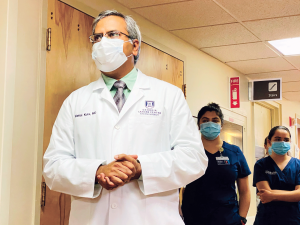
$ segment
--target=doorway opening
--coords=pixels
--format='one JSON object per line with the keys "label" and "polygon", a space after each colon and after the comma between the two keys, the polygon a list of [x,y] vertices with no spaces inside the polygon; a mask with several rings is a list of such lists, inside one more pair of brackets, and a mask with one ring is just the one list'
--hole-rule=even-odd
{"label": "doorway opening", "polygon": [[243,152],[243,126],[232,122],[228,121],[225,120],[223,124],[222,130],[220,136],[222,140],[230,144],[231,144],[238,146]]}

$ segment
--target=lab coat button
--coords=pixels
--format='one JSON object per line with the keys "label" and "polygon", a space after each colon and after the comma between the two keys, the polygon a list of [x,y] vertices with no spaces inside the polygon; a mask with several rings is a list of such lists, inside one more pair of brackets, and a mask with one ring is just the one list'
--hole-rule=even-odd
{"label": "lab coat button", "polygon": [[117,125],[116,124],[115,129],[119,130],[120,128],[121,127]]}
{"label": "lab coat button", "polygon": [[112,209],[116,209],[117,208],[117,204],[115,203],[114,202],[111,206]]}

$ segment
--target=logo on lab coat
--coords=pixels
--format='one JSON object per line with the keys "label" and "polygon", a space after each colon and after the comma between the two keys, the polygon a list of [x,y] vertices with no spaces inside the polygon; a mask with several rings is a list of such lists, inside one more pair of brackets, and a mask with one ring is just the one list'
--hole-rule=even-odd
{"label": "logo on lab coat", "polygon": [[153,101],[145,101],[145,107],[148,108],[154,108],[155,104],[155,102]]}
{"label": "logo on lab coat", "polygon": [[145,101],[145,108],[144,108],[140,110],[138,110],[138,112],[140,115],[147,116],[159,116],[163,113],[158,109],[154,109],[155,105],[155,101]]}

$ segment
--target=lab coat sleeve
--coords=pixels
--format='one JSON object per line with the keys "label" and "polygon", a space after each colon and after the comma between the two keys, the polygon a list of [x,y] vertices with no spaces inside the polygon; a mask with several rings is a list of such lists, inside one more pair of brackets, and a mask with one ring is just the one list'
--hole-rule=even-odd
{"label": "lab coat sleeve", "polygon": [[169,191],[182,187],[199,178],[205,173],[208,162],[207,156],[206,156],[197,126],[192,116],[181,90],[179,88],[178,90],[173,104],[169,136],[171,145],[169,150],[147,155],[139,155],[138,158],[141,164],[143,179],[142,181],[138,180],[138,183],[141,191],[146,195]]}
{"label": "lab coat sleeve", "polygon": [[43,175],[45,179],[47,186],[52,190],[80,197],[93,198],[98,197],[102,189],[102,187],[98,184],[95,185],[95,176],[98,166],[106,164],[105,160],[98,159],[76,158],[73,134],[73,123],[72,108],[70,102],[70,95],[62,105],[54,125],[49,145],[44,155],[43,161],[44,163]]}

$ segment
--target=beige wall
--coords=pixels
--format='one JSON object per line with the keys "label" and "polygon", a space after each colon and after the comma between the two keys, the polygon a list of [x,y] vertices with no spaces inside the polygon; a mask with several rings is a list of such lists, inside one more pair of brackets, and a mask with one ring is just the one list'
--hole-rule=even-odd
{"label": "beige wall", "polygon": [[[0,117],[0,161],[0,193],[1,225],[13,224],[39,224],[39,198],[41,175],[41,171],[44,95],[45,73],[45,48],[44,44],[46,23],[47,0],[0,0],[0,20],[1,30],[5,34],[0,36]],[[192,46],[112,0],[64,0],[69,4],[93,16],[104,9],[115,9],[133,16],[137,21],[140,27],[145,41],[185,61],[185,81],[187,85],[187,100],[193,114],[196,115],[199,108],[211,101],[215,101],[225,108],[229,108],[228,78],[234,76],[241,76],[241,108],[234,111],[247,117],[247,124],[245,133],[246,141],[245,155],[252,170],[254,163],[254,139],[253,114],[253,103],[248,101],[248,81],[245,76],[198,50]],[[288,125],[288,116],[292,116],[296,113],[300,114],[300,103],[282,100],[282,125]],[[254,216],[256,211],[255,206],[255,189],[252,187],[252,201],[249,215]],[[252,185],[252,175],[249,181]]]}
{"label": "beige wall", "polygon": [[7,225],[34,224],[36,205],[39,205],[39,200],[36,196],[39,191],[39,185],[41,178],[41,153],[42,147],[39,141],[42,137],[39,133],[43,124],[43,112],[44,86],[43,81],[45,77],[45,55],[42,50],[42,34],[45,33],[42,29],[42,21],[47,21],[42,19],[43,0],[0,0],[0,31],[1,29],[0,41],[0,140],[0,225]]}
{"label": "beige wall", "polygon": [[300,105],[298,102],[294,102],[283,99],[282,101],[278,101],[282,106],[282,125],[288,127],[291,133],[292,139],[291,152],[294,157],[295,152],[296,134],[296,126],[290,127],[289,126],[289,117],[295,118],[295,114],[300,114]]}
{"label": "beige wall", "polygon": [[12,130],[13,123],[14,105],[13,101],[14,97],[15,75],[16,51],[16,29],[14,28],[17,24],[16,20],[17,14],[17,6],[16,1],[2,0],[0,3],[0,28],[1,32],[0,39],[0,219],[0,224],[8,224],[9,218],[10,191],[11,171],[11,167],[13,128]]}

